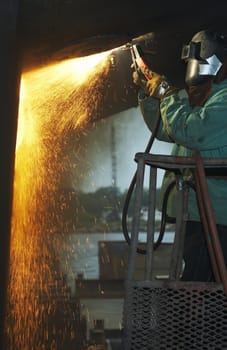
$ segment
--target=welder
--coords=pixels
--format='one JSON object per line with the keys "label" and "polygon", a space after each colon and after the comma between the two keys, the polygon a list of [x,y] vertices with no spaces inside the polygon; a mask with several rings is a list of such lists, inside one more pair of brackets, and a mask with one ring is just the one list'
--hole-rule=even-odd
{"label": "welder", "polygon": [[[181,57],[185,62],[186,66],[185,81],[185,89],[179,89],[171,85],[166,77],[158,73],[150,71],[148,80],[143,72],[133,71],[133,82],[139,86],[138,101],[143,117],[149,129],[153,131],[155,122],[159,115],[161,119],[156,137],[162,141],[173,143],[172,156],[191,156],[194,150],[199,151],[202,157],[215,158],[220,157],[227,158],[227,37],[222,33],[211,30],[202,30],[196,33],[188,44],[183,46]],[[195,191],[190,188],[188,202],[188,219],[186,225],[183,256],[184,268],[182,275],[182,280],[193,281],[213,281],[214,277],[201,222]],[[208,188],[225,260],[227,264],[227,175],[220,178],[207,177]],[[167,214],[170,219],[175,219],[176,210],[175,191],[171,191],[168,201]],[[176,176],[168,170],[164,176],[162,186],[162,194],[171,182]]]}

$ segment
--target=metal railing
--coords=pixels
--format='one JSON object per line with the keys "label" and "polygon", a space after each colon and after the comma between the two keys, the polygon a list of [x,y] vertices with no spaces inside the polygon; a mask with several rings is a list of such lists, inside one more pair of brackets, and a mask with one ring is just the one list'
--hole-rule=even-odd
{"label": "metal railing", "polygon": [[[185,349],[222,350],[227,349],[227,277],[225,263],[207,187],[205,170],[227,168],[227,160],[223,158],[216,159],[210,158],[202,159],[198,151],[190,157],[179,157],[138,153],[134,156],[137,163],[137,173],[134,211],[131,234],[131,239],[127,278],[125,285],[125,295],[123,321],[123,342],[125,350],[167,350]],[[182,270],[182,253],[183,249],[185,225],[187,218],[187,207],[188,187],[184,185],[184,179],[179,174],[186,169],[190,169],[193,176],[199,209],[214,273],[215,281],[211,283],[201,282],[186,282],[180,281]],[[176,173],[177,204],[175,232],[168,280],[159,281],[152,278],[155,226],[155,210],[157,179],[157,169],[169,170]],[[144,276],[136,280],[134,274],[136,268],[137,252],[139,241],[139,233],[145,169],[148,165],[150,171],[149,182],[149,202],[146,238],[146,256],[144,270]]]}

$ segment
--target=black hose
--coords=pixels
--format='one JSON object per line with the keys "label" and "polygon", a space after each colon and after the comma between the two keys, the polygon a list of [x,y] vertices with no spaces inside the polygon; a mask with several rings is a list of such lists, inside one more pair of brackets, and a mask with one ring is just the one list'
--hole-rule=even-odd
{"label": "black hose", "polygon": [[167,215],[167,207],[169,195],[171,191],[172,191],[176,184],[176,182],[174,179],[168,186],[164,194],[162,208],[162,212],[160,228],[159,235],[157,239],[154,243],[154,250],[156,250],[160,245],[164,236],[166,224],[167,220],[168,220]]}
{"label": "black hose", "polygon": [[[176,184],[176,182],[174,179],[168,186],[164,194],[163,200],[162,211],[161,223],[160,228],[159,235],[157,239],[154,243],[154,250],[156,250],[160,245],[164,236],[166,224],[167,220],[168,220],[167,215],[167,207],[169,195],[172,190]],[[122,212],[122,225],[123,233],[126,241],[130,246],[131,242],[131,238],[129,236],[127,224],[127,217],[129,206],[134,189],[136,183],[137,171],[136,171],[131,181],[125,200]],[[153,132],[151,136],[147,145],[144,153],[149,153],[152,146],[155,138],[157,134],[161,119],[160,114],[156,120]],[[194,189],[194,184],[190,181],[185,181],[185,184]],[[137,253],[142,254],[146,254],[146,250],[137,248]]]}
{"label": "black hose", "polygon": [[[125,200],[122,212],[122,225],[123,233],[126,241],[130,246],[131,240],[129,236],[127,224],[127,217],[130,201],[135,187],[137,174],[137,171],[136,171],[131,181]],[[157,134],[161,119],[160,113],[155,122],[153,132],[151,136],[147,145],[144,153],[149,153]],[[137,249],[137,253],[144,254],[146,254],[146,251],[142,249],[138,248]]]}
{"label": "black hose", "polygon": [[[176,184],[176,180],[173,180],[168,186],[164,194],[163,200],[162,211],[161,221],[159,235],[157,239],[154,244],[154,250],[156,250],[160,245],[164,236],[166,224],[167,222],[171,223],[175,223],[175,219],[167,216],[167,207],[169,195],[171,191],[172,191]],[[188,180],[186,180],[183,184],[191,188],[195,191],[195,186],[193,182]]]}

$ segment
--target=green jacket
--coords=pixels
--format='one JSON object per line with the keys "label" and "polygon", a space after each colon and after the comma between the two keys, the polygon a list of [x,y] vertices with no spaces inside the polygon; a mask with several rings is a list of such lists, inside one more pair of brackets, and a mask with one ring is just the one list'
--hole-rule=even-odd
{"label": "green jacket", "polygon": [[[166,97],[159,102],[157,99],[145,96],[143,92],[139,92],[139,103],[143,117],[148,127],[152,131],[157,117],[160,112],[161,116],[161,123],[157,135],[157,139],[168,142],[173,142],[172,155],[186,156],[190,156],[194,150],[199,150],[202,156],[211,158],[222,157],[227,157],[227,79],[218,84],[213,84],[211,95],[204,106],[192,108],[186,95],[181,98],[180,93],[175,93]],[[227,180],[208,177],[207,182],[216,221],[219,224],[227,225]],[[195,194],[193,190],[190,189],[188,207],[189,220],[193,220],[200,221]],[[168,215],[175,218],[175,200],[173,192],[169,199],[168,204]],[[166,188],[168,184],[173,178],[173,174],[166,172],[163,181],[163,188]]]}

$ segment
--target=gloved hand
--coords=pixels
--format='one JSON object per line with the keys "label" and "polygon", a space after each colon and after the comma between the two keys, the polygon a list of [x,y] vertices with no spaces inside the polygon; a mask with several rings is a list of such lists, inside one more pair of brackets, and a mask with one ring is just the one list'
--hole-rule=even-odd
{"label": "gloved hand", "polygon": [[[145,94],[152,96],[159,99],[163,98],[165,95],[174,91],[178,91],[178,89],[174,87],[170,86],[170,85],[166,77],[162,76],[161,75],[146,68],[144,69],[140,68],[141,72],[141,74],[140,74],[136,71],[133,72],[133,82],[144,90]],[[149,77],[148,80],[144,77]]]}
{"label": "gloved hand", "polygon": [[159,75],[158,73],[152,72],[153,73],[151,79],[150,78],[147,82],[147,86],[149,93],[149,95],[155,97],[159,99],[163,98],[164,96],[169,90],[171,88],[167,80],[164,76]]}
{"label": "gloved hand", "polygon": [[133,80],[134,84],[138,86],[143,90],[145,94],[149,96],[149,90],[147,85],[147,81],[145,77],[137,71],[134,71],[132,75]]}

